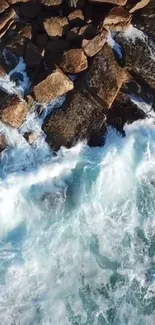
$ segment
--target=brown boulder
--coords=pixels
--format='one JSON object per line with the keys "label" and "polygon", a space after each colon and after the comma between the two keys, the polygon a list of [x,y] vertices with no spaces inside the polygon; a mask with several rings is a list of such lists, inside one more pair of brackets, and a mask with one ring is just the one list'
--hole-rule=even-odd
{"label": "brown boulder", "polygon": [[0,120],[5,123],[15,128],[19,128],[22,124],[26,118],[28,111],[26,102],[18,97],[18,96],[14,94],[10,94],[1,89],[0,90]]}
{"label": "brown boulder", "polygon": [[60,65],[61,69],[66,73],[78,73],[87,69],[88,65],[88,63],[87,58],[82,49],[72,49],[70,50],[65,52],[63,56],[62,61]]}
{"label": "brown boulder", "polygon": [[111,9],[109,13],[104,20],[103,25],[107,30],[116,31],[121,31],[128,27],[130,24],[132,19],[132,15],[125,9],[122,7],[115,7]]}
{"label": "brown boulder", "polygon": [[72,12],[68,15],[68,19],[70,23],[72,26],[76,26],[76,27],[84,24],[84,16],[82,10],[76,9],[78,10],[76,10]]}
{"label": "brown boulder", "polygon": [[63,0],[40,0],[41,4],[45,5],[46,6],[57,6],[61,4]]}
{"label": "brown boulder", "polygon": [[63,95],[69,91],[73,89],[74,85],[72,81],[57,67],[56,66],[55,70],[42,81],[33,88],[33,93],[36,101],[40,103],[49,103],[53,100],[57,98],[59,96]]}
{"label": "brown boulder", "polygon": [[47,137],[46,139],[49,144],[53,150],[59,150],[60,146],[70,147],[79,140],[87,139],[91,141],[92,137],[97,145],[97,137],[99,141],[101,134],[105,136],[105,117],[103,107],[99,104],[86,92],[85,95],[75,89],[68,97],[62,109],[58,110],[44,121],[43,129]]}
{"label": "brown boulder", "polygon": [[127,5],[126,4],[128,0],[88,0],[91,2],[98,3],[96,2],[103,3],[115,4],[121,6]]}
{"label": "brown boulder", "polygon": [[50,37],[62,37],[68,28],[69,24],[67,18],[65,17],[50,17],[52,18],[47,18],[45,19],[43,24],[45,29],[47,33]]}
{"label": "brown boulder", "polygon": [[0,3],[0,13],[4,12],[9,6],[7,2],[5,0],[1,0]]}
{"label": "brown boulder", "polygon": [[31,43],[27,43],[26,47],[25,56],[25,61],[28,67],[35,67],[40,65],[42,58],[40,50],[35,44]]}
{"label": "brown boulder", "polygon": [[78,86],[82,93],[86,89],[96,100],[102,104],[105,110],[106,110],[111,106],[121,87],[123,83],[127,81],[129,77],[128,73],[121,67],[120,67],[116,61],[115,56],[112,49],[106,44],[101,50],[92,60],[89,66],[89,68],[79,80],[78,82]]}
{"label": "brown boulder", "polygon": [[103,30],[103,31],[92,39],[90,40],[84,39],[82,42],[82,47],[84,51],[87,56],[92,57],[98,53],[102,48],[106,42],[107,41],[108,33],[106,30]]}

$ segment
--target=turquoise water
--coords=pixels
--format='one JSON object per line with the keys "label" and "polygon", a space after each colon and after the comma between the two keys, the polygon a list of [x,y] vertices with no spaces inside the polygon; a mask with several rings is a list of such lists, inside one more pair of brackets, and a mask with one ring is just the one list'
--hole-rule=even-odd
{"label": "turquoise water", "polygon": [[55,158],[43,142],[40,142],[31,149],[18,134],[12,133],[10,137],[14,147],[2,155],[0,173],[1,177],[0,184],[0,325],[127,325],[154,325],[155,313],[155,129],[152,118],[143,121],[139,121],[125,128],[127,136],[123,138],[110,128],[106,144],[103,148],[90,148],[84,143],[80,143],[69,150],[61,149]]}

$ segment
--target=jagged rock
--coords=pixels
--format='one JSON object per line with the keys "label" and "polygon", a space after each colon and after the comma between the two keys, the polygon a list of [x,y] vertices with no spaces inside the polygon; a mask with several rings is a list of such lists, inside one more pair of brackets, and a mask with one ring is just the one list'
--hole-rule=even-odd
{"label": "jagged rock", "polygon": [[5,0],[1,0],[0,5],[0,13],[4,12],[9,6],[7,2]]}
{"label": "jagged rock", "polygon": [[6,140],[4,135],[0,134],[0,154],[6,147]]}
{"label": "jagged rock", "polygon": [[127,10],[122,7],[115,7],[113,8],[112,8],[104,20],[103,25],[107,30],[116,31],[121,31],[123,30],[130,25],[132,19],[132,15]]}
{"label": "jagged rock", "polygon": [[4,12],[3,15],[0,16],[0,38],[3,37],[3,36],[6,32],[10,26],[11,26],[14,21],[14,19],[13,19],[15,16],[15,10],[12,8],[10,8]]}
{"label": "jagged rock", "polygon": [[46,6],[57,6],[61,4],[63,0],[40,0],[41,4],[45,5]]}
{"label": "jagged rock", "polygon": [[53,150],[59,150],[60,146],[70,147],[79,140],[85,139],[90,140],[94,137],[94,144],[98,144],[96,139],[100,140],[100,136],[105,134],[106,127],[105,126],[105,117],[103,107],[94,100],[88,93],[84,95],[79,92],[78,90],[74,90],[71,95],[69,95],[62,109],[60,109],[53,114],[44,121],[43,129],[47,137],[46,139],[49,144]]}
{"label": "jagged rock", "polygon": [[39,135],[37,132],[26,132],[24,135],[24,137],[29,144],[31,145],[38,139]]}
{"label": "jagged rock", "polygon": [[49,103],[53,100],[57,98],[59,96],[63,95],[69,91],[73,89],[74,86],[72,81],[57,67],[56,66],[55,70],[42,81],[33,88],[33,93],[36,101],[40,103]]}
{"label": "jagged rock", "polygon": [[102,3],[106,3],[115,4],[121,6],[127,5],[126,4],[128,0],[88,0],[91,2],[98,3],[96,2]]}
{"label": "jagged rock", "polygon": [[19,57],[22,56],[24,56],[25,52],[26,44],[28,40],[24,37],[20,35],[16,35],[16,36],[9,38],[9,39],[5,44],[6,48],[7,48],[12,52]]}
{"label": "jagged rock", "polygon": [[127,7],[128,9],[129,7],[130,13],[132,13],[143,8],[149,4],[150,2],[150,0],[128,0]]}
{"label": "jagged rock", "polygon": [[84,16],[82,10],[78,10],[78,9],[72,12],[68,15],[68,19],[71,25],[71,26],[75,27],[74,26],[78,27],[76,26],[80,26],[84,24]]}
{"label": "jagged rock", "polygon": [[19,128],[21,126],[25,119],[28,113],[27,106],[26,102],[18,97],[18,96],[14,94],[10,94],[1,89],[0,90],[0,120],[5,123],[15,128]]}
{"label": "jagged rock", "polygon": [[46,33],[39,33],[36,38],[36,43],[39,47],[43,47],[47,44],[48,40],[48,37]]}
{"label": "jagged rock", "polygon": [[106,42],[107,41],[108,33],[106,30],[103,30],[103,31],[92,39],[90,40],[84,39],[82,42],[82,47],[84,51],[87,56],[92,57],[98,53],[102,48]]}
{"label": "jagged rock", "polygon": [[18,30],[18,34],[21,36],[30,40],[32,39],[32,26],[31,25],[27,25],[22,28]]}
{"label": "jagged rock", "polygon": [[78,73],[85,70],[88,66],[88,62],[87,58],[82,49],[72,49],[70,50],[65,52],[63,56],[62,61],[60,65],[61,69],[66,73]]}
{"label": "jagged rock", "polygon": [[103,105],[105,111],[111,106],[121,87],[123,83],[127,81],[129,77],[127,71],[120,67],[116,61],[115,56],[112,49],[106,44],[105,44],[101,51],[95,56],[89,66],[89,68],[79,80],[77,85],[82,92],[86,89],[91,95]]}
{"label": "jagged rock", "polygon": [[[155,89],[155,59],[151,59],[155,57],[155,42],[150,38],[146,36],[148,35],[142,35],[137,32],[137,30],[133,29],[133,33],[137,33],[137,37],[126,37],[123,33],[119,33],[116,37],[116,41],[120,44],[122,48],[123,58],[121,62],[128,70],[133,71],[141,76],[149,86]],[[132,30],[131,28],[130,34],[132,35]]]}
{"label": "jagged rock", "polygon": [[30,1],[25,3],[21,3],[19,8],[20,12],[20,15],[24,17],[23,18],[27,19],[31,18],[35,18],[38,14],[40,10],[40,6],[38,2],[34,0],[32,1]]}
{"label": "jagged rock", "polygon": [[40,65],[42,57],[39,49],[35,44],[31,43],[27,43],[26,47],[25,56],[25,61],[28,67],[35,67]]}
{"label": "jagged rock", "polygon": [[53,17],[45,19],[43,24],[45,29],[47,33],[50,37],[62,37],[68,28],[69,24],[69,23],[66,17]]}
{"label": "jagged rock", "polygon": [[155,39],[155,3],[154,1],[150,1],[148,5],[139,11],[136,11],[134,14],[134,26],[135,24],[137,28],[140,29]]}

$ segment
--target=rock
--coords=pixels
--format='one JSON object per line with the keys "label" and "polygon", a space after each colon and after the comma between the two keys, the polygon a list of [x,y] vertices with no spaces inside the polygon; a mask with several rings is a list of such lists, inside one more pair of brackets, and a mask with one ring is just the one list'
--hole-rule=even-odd
{"label": "rock", "polygon": [[12,5],[13,4],[15,4],[21,2],[28,2],[30,0],[7,0],[8,3]]}
{"label": "rock", "polygon": [[10,27],[10,21],[12,25],[13,17],[15,17],[15,10],[13,8],[9,8],[9,9],[5,11],[3,15],[0,16],[0,37],[1,37],[5,34],[6,30]]}
{"label": "rock", "polygon": [[33,88],[33,93],[36,101],[40,103],[49,103],[53,100],[57,98],[59,96],[63,95],[69,91],[73,89],[74,85],[72,81],[57,67],[56,66],[55,70],[42,81]]}
{"label": "rock", "polygon": [[122,7],[115,7],[111,9],[109,13],[104,20],[103,25],[107,30],[116,31],[121,31],[123,30],[130,25],[132,19],[132,15],[125,9]]}
{"label": "rock", "polygon": [[29,144],[31,145],[38,139],[39,135],[37,132],[26,132],[24,135],[24,137]]}
{"label": "rock", "polygon": [[62,61],[60,65],[61,69],[66,73],[78,73],[87,69],[88,65],[88,63],[87,58],[82,49],[72,49],[70,50],[65,52],[63,56]]}
{"label": "rock", "polygon": [[65,33],[68,28],[69,24],[67,18],[65,17],[53,17],[45,19],[43,24],[45,29],[47,33],[50,37],[62,37]]}
{"label": "rock", "polygon": [[8,30],[10,31],[10,30],[14,24],[15,20],[14,19],[10,19],[6,24],[0,31],[0,39],[5,35]]}
{"label": "rock", "polygon": [[2,78],[6,76],[7,74],[5,70],[1,64],[0,65],[0,78]]}
{"label": "rock", "polygon": [[121,91],[120,91],[115,100],[112,106],[108,111],[107,116],[107,124],[110,125],[115,128],[124,135],[125,135],[123,129],[123,128],[126,123],[128,124],[132,123],[137,120],[146,118],[146,114],[135,104],[132,102],[128,94],[124,93]]}
{"label": "rock", "polygon": [[150,1],[148,5],[139,11],[136,11],[134,14],[134,25],[139,29],[140,29],[149,35],[153,38],[155,39],[155,3],[154,1]]}
{"label": "rock", "polygon": [[91,39],[96,36],[96,28],[90,24],[86,25],[82,26],[84,27],[75,27],[70,30],[67,34],[67,39],[72,42],[78,43],[80,47],[82,41],[84,38],[89,40],[90,39]]}
{"label": "rock", "polygon": [[0,154],[6,147],[6,140],[4,135],[0,134]]}
{"label": "rock", "polygon": [[[136,29],[132,27],[131,27],[128,34],[132,36],[128,37],[123,33],[119,33],[116,37],[116,41],[120,44],[122,48],[123,58],[120,63],[130,71],[132,71],[141,76],[149,86],[153,89],[155,89],[155,59],[151,59],[155,57],[155,41],[154,41],[146,35],[143,34]],[[137,32],[137,37],[135,37],[135,36]],[[134,35],[133,39],[132,35]]]}
{"label": "rock", "polygon": [[18,30],[18,34],[21,36],[30,40],[32,39],[32,26],[31,25],[27,25],[22,28]]}
{"label": "rock", "polygon": [[40,65],[42,57],[39,49],[35,44],[31,43],[27,43],[26,47],[25,56],[25,61],[28,67],[35,67]]}
{"label": "rock", "polygon": [[46,33],[39,33],[36,38],[36,43],[39,47],[43,47],[47,44],[48,40],[48,37]]}
{"label": "rock", "polygon": [[34,99],[31,95],[27,95],[25,100],[26,100],[28,110],[29,112],[34,103]]}
{"label": "rock", "polygon": [[62,109],[58,110],[44,121],[43,129],[47,137],[46,140],[53,150],[59,150],[60,146],[70,147],[79,140],[85,139],[90,140],[94,137],[94,141],[96,136],[97,141],[97,133],[99,140],[101,133],[100,133],[102,128],[102,135],[105,135],[105,117],[103,107],[99,104],[87,93],[84,95],[76,89],[68,96],[68,97]]}
{"label": "rock", "polygon": [[45,49],[45,61],[47,66],[50,67],[53,65],[53,62],[56,63],[62,62],[61,61],[63,54],[66,50],[70,49],[70,43],[66,40],[62,39],[58,39],[56,40],[52,40],[47,43]]}
{"label": "rock", "polygon": [[24,37],[20,35],[17,35],[11,38],[9,38],[9,39],[5,44],[6,48],[10,50],[12,52],[19,57],[22,56],[24,56],[25,52],[26,44],[28,40]]}
{"label": "rock", "polygon": [[106,3],[113,4],[121,6],[127,5],[126,4],[128,0],[88,0],[91,2],[98,3],[96,2],[102,3]]}
{"label": "rock", "polygon": [[135,0],[137,1],[133,0],[129,0],[129,2],[128,0],[129,4],[126,4],[131,7],[130,9],[130,13],[132,13],[143,8],[149,4],[150,2],[150,0]]}
{"label": "rock", "polygon": [[1,0],[0,5],[0,13],[4,12],[9,6],[7,2],[5,0]]}
{"label": "rock", "polygon": [[84,16],[82,10],[78,10],[78,9],[72,12],[68,15],[68,19],[72,27],[73,25],[73,27],[76,26],[74,27],[80,26],[84,24]]}
{"label": "rock", "polygon": [[23,18],[27,19],[31,18],[35,18],[38,14],[40,10],[40,6],[39,3],[33,0],[34,1],[23,3],[21,3],[19,9],[20,11],[20,15],[24,17]]}
{"label": "rock", "polygon": [[61,5],[63,0],[40,0],[41,4],[45,5],[46,6],[56,6]]}
{"label": "rock", "polygon": [[18,97],[18,96],[14,94],[10,94],[1,89],[0,90],[0,120],[5,123],[15,128],[19,128],[21,126],[25,119],[28,113],[27,106],[26,102]]}
{"label": "rock", "polygon": [[92,39],[90,40],[84,39],[82,42],[82,47],[84,51],[87,56],[92,57],[98,53],[102,48],[106,42],[107,41],[108,33],[106,30],[103,30],[103,31]]}
{"label": "rock", "polygon": [[123,83],[127,81],[129,77],[129,75],[126,70],[119,66],[115,59],[115,56],[112,49],[106,44],[101,50],[92,60],[90,64],[88,69],[80,79],[79,77],[78,86],[82,93],[86,89],[104,108],[105,112],[111,106],[121,87]]}

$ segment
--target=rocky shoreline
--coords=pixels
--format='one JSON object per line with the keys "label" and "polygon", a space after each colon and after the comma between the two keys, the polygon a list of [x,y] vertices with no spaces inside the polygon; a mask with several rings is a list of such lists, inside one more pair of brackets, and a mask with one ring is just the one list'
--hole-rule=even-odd
{"label": "rocky shoreline", "polygon": [[[60,96],[66,95],[66,100],[60,109],[53,111],[45,117],[42,128],[46,136],[46,140],[52,149],[56,152],[61,146],[70,147],[79,140],[87,139],[89,145],[96,146],[103,145],[108,125],[115,127],[124,137],[125,133],[123,129],[125,123],[130,123],[138,119],[142,119],[147,116],[147,112],[142,111],[132,98],[143,100],[154,107],[155,73],[155,0],[79,0],[75,2],[66,0],[0,0],[0,121],[14,128],[19,129],[31,111],[38,107],[42,111]],[[7,91],[3,85],[3,80],[11,80],[15,85],[20,86],[23,76],[16,68],[19,64],[21,59],[25,62],[27,75],[30,81],[29,86],[22,94]],[[27,133],[23,135],[30,145],[36,140],[36,134]],[[0,151],[4,150],[7,144],[3,134],[0,134]]]}

